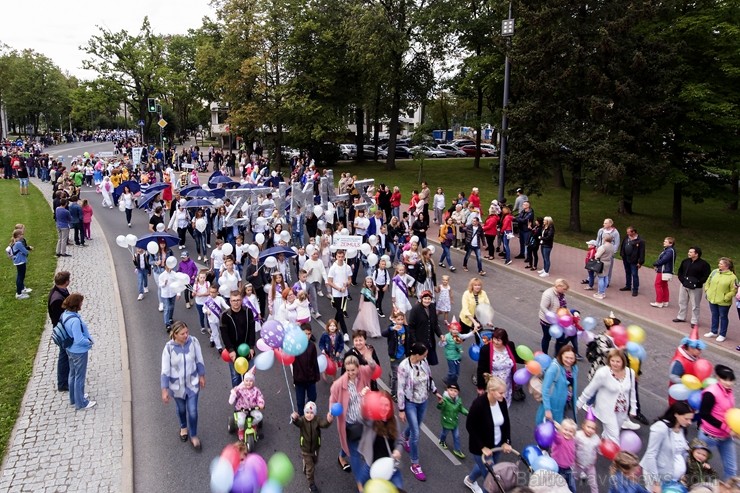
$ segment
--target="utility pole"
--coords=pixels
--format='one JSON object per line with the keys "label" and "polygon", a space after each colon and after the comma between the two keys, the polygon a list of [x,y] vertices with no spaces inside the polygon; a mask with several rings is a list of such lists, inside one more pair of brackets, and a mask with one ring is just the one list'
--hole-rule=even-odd
{"label": "utility pole", "polygon": [[506,164],[507,153],[508,112],[507,108],[509,102],[511,65],[508,50],[510,48],[511,38],[514,34],[514,20],[512,17],[512,0],[509,1],[508,18],[502,21],[501,35],[507,38],[507,51],[505,59],[505,66],[502,117],[501,131],[499,175],[498,200],[503,201],[505,194]]}

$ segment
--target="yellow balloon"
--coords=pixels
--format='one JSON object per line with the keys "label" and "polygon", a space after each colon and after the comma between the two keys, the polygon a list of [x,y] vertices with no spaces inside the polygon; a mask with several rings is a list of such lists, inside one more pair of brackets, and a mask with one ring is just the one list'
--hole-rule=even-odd
{"label": "yellow balloon", "polygon": [[740,434],[740,408],[732,408],[727,411],[725,415],[725,419],[728,425],[735,434]]}
{"label": "yellow balloon", "polygon": [[638,344],[642,344],[645,340],[646,336],[644,329],[636,325],[630,325],[627,329],[628,341],[634,342]]}
{"label": "yellow balloon", "polygon": [[247,371],[249,367],[249,364],[246,358],[242,357],[238,357],[234,362],[234,368],[239,375],[244,375]]}
{"label": "yellow balloon", "polygon": [[685,374],[681,377],[681,381],[689,390],[696,390],[701,389],[702,383],[696,376],[689,374]]}
{"label": "yellow balloon", "polygon": [[638,358],[634,357],[629,357],[628,359],[629,363],[629,367],[636,373],[634,374],[638,374],[640,369],[640,361]]}
{"label": "yellow balloon", "polygon": [[398,493],[398,489],[396,488],[394,484],[389,481],[382,479],[371,479],[366,482],[363,488],[364,493]]}

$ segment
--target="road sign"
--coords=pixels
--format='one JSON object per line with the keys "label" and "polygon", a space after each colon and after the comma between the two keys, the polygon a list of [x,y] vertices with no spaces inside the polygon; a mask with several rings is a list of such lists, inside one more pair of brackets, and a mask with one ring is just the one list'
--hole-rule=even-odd
{"label": "road sign", "polygon": [[143,119],[138,121],[138,125],[141,127],[145,126],[145,121]]}
{"label": "road sign", "polygon": [[158,125],[163,129],[167,126],[168,122],[162,118],[158,121]]}

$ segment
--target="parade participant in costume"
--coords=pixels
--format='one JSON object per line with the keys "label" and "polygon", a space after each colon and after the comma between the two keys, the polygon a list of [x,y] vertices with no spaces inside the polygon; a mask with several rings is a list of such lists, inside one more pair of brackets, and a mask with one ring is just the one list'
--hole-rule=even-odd
{"label": "parade participant in costume", "polygon": [[[694,368],[694,364],[700,357],[702,352],[706,347],[706,342],[699,340],[698,327],[694,326],[689,337],[685,337],[681,340],[681,344],[676,350],[671,361],[669,373],[669,388],[673,385],[681,383],[681,380],[684,375],[695,375]],[[669,396],[669,404],[673,404],[675,400]]]}

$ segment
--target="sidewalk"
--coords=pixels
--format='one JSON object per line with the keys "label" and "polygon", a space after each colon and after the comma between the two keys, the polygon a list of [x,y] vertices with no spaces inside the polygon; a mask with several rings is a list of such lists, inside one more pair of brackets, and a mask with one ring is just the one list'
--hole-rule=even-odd
{"label": "sidewalk", "polygon": [[[112,257],[100,226],[94,218],[91,232],[93,239],[86,248],[70,247],[68,251],[72,257],[58,259],[57,270],[68,270],[72,274],[70,292],[81,292],[85,297],[81,315],[89,326],[96,344],[89,354],[86,387],[91,399],[97,401],[97,406],[87,411],[76,411],[69,403],[68,394],[56,391],[56,368],[58,349],[50,339],[51,326],[48,318],[16,425],[11,437],[7,455],[0,471],[0,492],[133,492],[132,464],[130,380],[124,322],[115,272],[111,267]],[[51,205],[51,185],[34,179],[31,183],[39,188]],[[36,286],[31,296],[46,298],[53,283],[50,279],[47,286]]]}
{"label": "sidewalk", "polygon": [[[656,326],[676,333],[677,342],[691,331],[689,323],[674,323],[678,310],[678,299],[679,283],[677,277],[669,282],[670,296],[670,305],[666,308],[653,308],[649,303],[655,301],[655,291],[654,287],[655,273],[649,266],[639,269],[640,284],[639,295],[634,297],[628,292],[619,291],[625,284],[625,273],[621,259],[616,258],[609,287],[604,300],[593,299],[593,291],[585,291],[579,281],[588,277],[585,268],[586,245],[581,249],[556,243],[551,253],[551,263],[550,278],[539,278],[537,271],[524,270],[524,259],[513,259],[519,252],[519,241],[516,237],[511,242],[513,264],[506,266],[502,258],[498,257],[493,261],[483,260],[489,278],[495,279],[499,268],[552,285],[557,278],[565,278],[570,284],[568,296],[582,301],[587,300],[603,305],[613,310],[616,317],[639,324],[648,332]],[[733,304],[730,311],[727,338],[723,343],[717,343],[715,339],[701,338],[713,349],[724,350],[736,355],[740,355],[735,349],[740,343],[740,327]],[[703,299],[700,311],[699,328],[700,336],[709,331],[711,317],[708,303]],[[431,223],[427,235],[428,242],[438,245],[438,225]],[[472,254],[468,264],[471,274],[475,271],[475,258]],[[437,245],[434,257],[436,262],[441,252]],[[690,321],[690,305],[686,319]],[[711,266],[715,265],[712,259],[707,259]],[[678,264],[686,257],[678,257]],[[541,253],[539,267],[542,268]]]}

